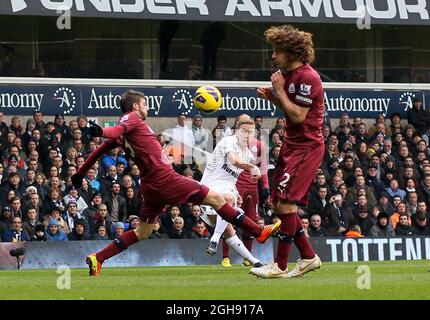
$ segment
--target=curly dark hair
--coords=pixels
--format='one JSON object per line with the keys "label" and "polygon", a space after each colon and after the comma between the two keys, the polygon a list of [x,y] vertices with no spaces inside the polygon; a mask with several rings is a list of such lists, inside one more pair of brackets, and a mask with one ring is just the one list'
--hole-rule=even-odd
{"label": "curly dark hair", "polygon": [[304,63],[312,63],[314,60],[314,51],[312,38],[313,34],[302,31],[290,25],[283,25],[281,26],[273,26],[266,30],[265,33],[266,40],[273,46],[275,50],[279,50],[285,53],[290,61],[300,60]]}

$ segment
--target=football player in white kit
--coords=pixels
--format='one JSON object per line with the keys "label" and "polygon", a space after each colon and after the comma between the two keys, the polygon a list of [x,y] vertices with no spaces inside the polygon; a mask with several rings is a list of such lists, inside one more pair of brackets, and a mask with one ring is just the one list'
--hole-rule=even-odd
{"label": "football player in white kit", "polygon": [[[222,138],[217,144],[212,154],[212,158],[206,167],[202,177],[201,182],[213,190],[223,195],[228,204],[237,209],[237,201],[239,194],[236,188],[236,183],[240,173],[244,170],[250,171],[254,179],[258,180],[261,176],[260,169],[252,163],[253,157],[251,152],[248,148],[250,140],[254,135],[255,128],[255,124],[252,118],[244,114],[238,117],[236,130],[234,135]],[[222,234],[229,247],[235,251],[241,256],[249,261],[255,266],[262,266],[261,262],[252,255],[238,237],[232,225],[220,217],[214,209],[210,206],[202,205],[202,219],[210,226],[215,226],[215,229],[206,252],[212,256],[216,253],[218,244]]]}

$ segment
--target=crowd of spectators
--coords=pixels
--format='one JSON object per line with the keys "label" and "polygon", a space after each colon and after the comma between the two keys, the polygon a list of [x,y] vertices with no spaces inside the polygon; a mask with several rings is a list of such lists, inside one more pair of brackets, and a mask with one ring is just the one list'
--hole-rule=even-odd
{"label": "crowd of spectators", "polygon": [[[71,177],[102,140],[91,136],[85,116],[80,116],[66,124],[63,114],[57,114],[52,122],[45,123],[43,114],[36,111],[22,128],[21,117],[12,117],[9,126],[4,121],[0,111],[0,148],[1,152],[0,171],[0,236],[2,242],[41,241],[105,240],[114,238],[122,232],[139,227],[139,209],[144,201],[139,192],[139,168],[117,148],[105,155],[88,171],[81,188],[77,189],[71,184]],[[334,129],[328,123],[323,130],[326,146],[325,156],[308,196],[308,204],[300,207],[301,221],[309,237],[346,237],[430,235],[430,154],[429,143],[430,113],[422,108],[422,101],[416,100],[413,108],[408,111],[408,119],[402,119],[398,113],[393,113],[388,120],[384,115],[378,115],[374,124],[368,127],[361,117],[351,118],[343,113]],[[200,207],[191,202],[180,206],[170,206],[160,215],[150,239],[168,238],[177,239],[210,238],[211,232],[202,220]],[[219,115],[216,127],[211,130],[204,127],[202,116],[194,116],[191,129],[185,125],[186,116],[181,115],[171,133],[175,139],[208,151],[224,136],[231,135],[235,128],[227,127],[227,117]],[[184,161],[184,156],[160,133],[159,142],[176,172],[200,180],[203,168],[199,161]],[[283,139],[285,119],[278,117],[275,127],[268,129],[268,168],[269,182],[278,158]],[[260,223],[270,223],[277,219],[272,207],[271,197],[266,195],[261,198],[259,209]],[[262,117],[256,116],[257,137],[261,139],[264,126]]]}

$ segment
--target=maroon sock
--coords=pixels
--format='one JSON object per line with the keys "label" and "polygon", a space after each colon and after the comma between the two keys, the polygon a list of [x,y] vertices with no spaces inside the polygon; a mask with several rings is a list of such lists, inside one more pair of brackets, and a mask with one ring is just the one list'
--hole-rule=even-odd
{"label": "maroon sock", "polygon": [[248,250],[250,252],[252,252],[253,244],[253,239],[243,239],[243,242],[245,246]]}
{"label": "maroon sock", "polygon": [[300,218],[298,214],[295,214],[296,222],[297,225],[296,234],[294,238],[294,242],[298,249],[301,257],[303,259],[311,259],[315,257],[315,253],[312,248],[309,240],[303,232],[299,232],[303,229]]}
{"label": "maroon sock", "polygon": [[[244,215],[240,213],[226,203],[226,204],[221,207],[218,211],[219,215],[225,220],[239,227],[244,230],[249,232],[256,237],[260,236],[261,232],[261,228],[253,221]],[[240,219],[235,219],[240,215]]]}
{"label": "maroon sock", "polygon": [[222,245],[223,259],[225,258],[229,258],[229,247],[225,240],[223,238],[222,240]]}
{"label": "maroon sock", "polygon": [[281,270],[286,270],[288,263],[288,258],[291,248],[292,243],[294,235],[297,229],[296,224],[296,219],[294,214],[288,213],[290,214],[280,214],[279,216],[281,220],[281,224],[280,229],[279,236],[277,252],[275,260]]}
{"label": "maroon sock", "polygon": [[96,255],[97,260],[101,263],[102,263],[106,260],[118,254],[129,247],[131,245],[139,241],[134,231],[130,229],[130,231],[125,232],[119,236],[119,239],[116,239],[111,243],[99,252]]}
{"label": "maroon sock", "polygon": [[242,234],[242,240],[245,246],[248,250],[250,252],[252,252],[253,245],[253,241],[254,239],[250,233],[245,231],[243,231]]}

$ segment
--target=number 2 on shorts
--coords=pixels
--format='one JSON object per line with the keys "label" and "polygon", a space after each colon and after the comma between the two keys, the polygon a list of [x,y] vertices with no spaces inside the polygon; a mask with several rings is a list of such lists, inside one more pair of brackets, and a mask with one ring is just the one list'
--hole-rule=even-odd
{"label": "number 2 on shorts", "polygon": [[285,178],[279,182],[278,186],[278,190],[282,193],[283,193],[290,178],[290,174],[288,173],[284,173],[284,175],[283,175]]}

